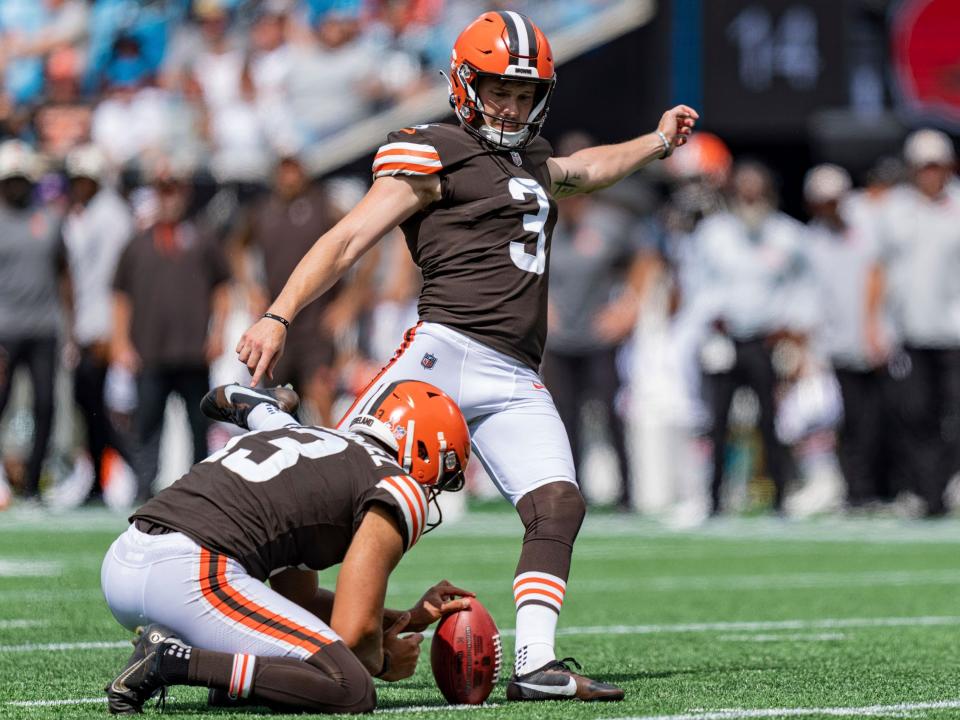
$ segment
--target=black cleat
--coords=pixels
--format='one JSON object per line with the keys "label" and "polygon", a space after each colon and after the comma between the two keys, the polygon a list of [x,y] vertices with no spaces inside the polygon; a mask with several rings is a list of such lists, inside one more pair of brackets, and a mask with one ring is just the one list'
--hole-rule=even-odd
{"label": "black cleat", "polygon": [[230,384],[217,387],[209,391],[201,400],[201,410],[208,418],[218,421],[230,423],[249,430],[247,419],[250,411],[259,404],[267,403],[285,413],[294,414],[299,406],[300,400],[296,392],[287,387],[261,388],[252,388],[239,384]]}
{"label": "black cleat", "polygon": [[506,688],[506,698],[511,701],[554,700],[614,701],[624,700],[624,691],[615,685],[599,682],[573,672],[567,663],[575,665],[578,670],[582,669],[578,662],[572,658],[552,661],[540,668],[520,676],[514,675]]}
{"label": "black cleat", "polygon": [[137,714],[142,712],[143,705],[151,698],[164,688],[165,684],[158,670],[159,659],[167,645],[185,645],[182,641],[175,637],[170,630],[160,624],[152,624],[144,628],[136,628],[139,638],[134,643],[134,650],[120,674],[105,688],[107,695],[110,714]]}

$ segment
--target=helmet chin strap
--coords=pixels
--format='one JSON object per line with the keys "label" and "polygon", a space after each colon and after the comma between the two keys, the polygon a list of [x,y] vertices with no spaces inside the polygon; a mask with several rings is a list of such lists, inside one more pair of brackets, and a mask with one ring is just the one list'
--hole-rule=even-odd
{"label": "helmet chin strap", "polygon": [[510,132],[503,130],[499,130],[487,124],[483,124],[478,130],[488,141],[506,147],[517,147],[523,144],[529,135],[530,131],[529,127],[524,127],[517,131]]}

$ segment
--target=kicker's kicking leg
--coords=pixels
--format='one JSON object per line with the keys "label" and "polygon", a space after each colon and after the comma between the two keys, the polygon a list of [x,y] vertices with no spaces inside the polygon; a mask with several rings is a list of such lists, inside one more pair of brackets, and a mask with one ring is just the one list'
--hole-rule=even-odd
{"label": "kicker's kicking leg", "polygon": [[580,667],[572,658],[557,660],[554,648],[557,621],[563,604],[570,567],[573,545],[585,515],[585,504],[577,486],[573,482],[559,481],[537,487],[519,500],[517,510],[525,527],[523,545],[515,576],[513,589],[516,607],[516,650],[515,673],[507,688],[507,699],[514,700],[571,699],[592,700],[621,700],[624,692],[616,686],[596,681],[572,671],[571,666]]}

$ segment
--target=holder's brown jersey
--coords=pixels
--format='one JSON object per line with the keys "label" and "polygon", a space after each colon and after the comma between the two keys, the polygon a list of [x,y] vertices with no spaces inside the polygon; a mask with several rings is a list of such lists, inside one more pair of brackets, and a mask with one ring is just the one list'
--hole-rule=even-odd
{"label": "holder's brown jersey", "polygon": [[548,142],[538,137],[521,151],[498,150],[456,125],[438,124],[416,126],[391,133],[374,160],[373,176],[438,174],[441,185],[441,199],[401,224],[412,257],[424,275],[418,310],[422,320],[449,326],[537,369],[540,363],[547,332],[547,292],[550,239],[557,215],[556,205],[549,193],[551,185],[546,160],[553,154]]}
{"label": "holder's brown jersey", "polygon": [[203,546],[238,560],[252,576],[265,580],[275,570],[292,567],[320,570],[341,562],[365,513],[373,503],[381,503],[394,515],[404,537],[404,548],[409,549],[422,534],[427,514],[427,497],[421,486],[401,469],[394,458],[372,441],[353,433],[315,427],[290,426],[282,429],[249,433],[231,440],[223,449],[193,467],[190,471],[139,509],[130,519],[142,519],[179,531]]}

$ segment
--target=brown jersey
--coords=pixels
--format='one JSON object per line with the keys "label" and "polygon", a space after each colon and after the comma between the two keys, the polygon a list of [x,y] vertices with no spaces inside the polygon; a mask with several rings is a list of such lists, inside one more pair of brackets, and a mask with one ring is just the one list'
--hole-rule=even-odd
{"label": "brown jersey", "polygon": [[498,150],[456,125],[436,124],[417,126],[391,133],[373,161],[374,178],[389,175],[439,175],[442,198],[400,225],[413,258],[422,271],[423,281],[418,310],[423,321],[442,323],[536,369],[540,363],[547,332],[547,292],[550,239],[557,215],[556,205],[549,193],[551,185],[546,161],[552,153],[549,143],[539,137],[520,151]]}
{"label": "brown jersey", "polygon": [[130,519],[142,519],[183,533],[204,547],[238,560],[254,578],[265,579],[274,571],[292,566],[320,570],[341,562],[366,511],[377,502],[392,512],[404,537],[405,550],[410,548],[422,534],[427,514],[427,497],[421,486],[401,469],[394,458],[372,441],[357,434],[324,428],[292,426],[282,429],[250,433],[234,438],[220,451],[194,466],[190,471],[139,509]]}

